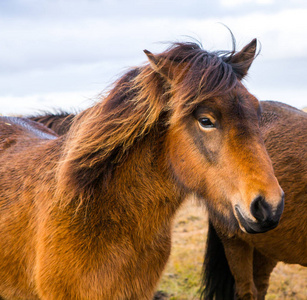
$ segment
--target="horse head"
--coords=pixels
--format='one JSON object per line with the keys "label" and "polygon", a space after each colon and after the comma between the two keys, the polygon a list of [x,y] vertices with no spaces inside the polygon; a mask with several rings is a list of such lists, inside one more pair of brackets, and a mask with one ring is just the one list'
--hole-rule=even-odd
{"label": "horse head", "polygon": [[272,164],[266,150],[260,133],[259,124],[261,109],[259,102],[244,86],[241,81],[247,73],[249,68],[255,57],[257,40],[253,40],[239,52],[219,53],[212,53],[204,51],[194,44],[178,44],[167,52],[157,55],[145,51],[153,71],[157,73],[168,87],[169,103],[171,114],[167,140],[169,164],[177,181],[180,185],[204,199],[209,211],[229,228],[233,230],[240,228],[246,233],[258,233],[267,231],[277,226],[283,210],[284,202],[283,192],[274,174]]}

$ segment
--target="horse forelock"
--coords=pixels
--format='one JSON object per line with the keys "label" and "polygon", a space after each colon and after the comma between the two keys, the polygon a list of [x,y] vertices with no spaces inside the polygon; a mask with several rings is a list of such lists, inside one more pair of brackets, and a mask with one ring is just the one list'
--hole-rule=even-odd
{"label": "horse forelock", "polygon": [[[235,49],[231,51],[226,51],[210,52],[203,50],[200,44],[194,43],[174,43],[168,50],[156,56],[156,58],[159,62],[158,69],[169,68],[168,75],[171,79],[170,94],[175,95],[172,99],[170,106],[177,113],[175,119],[184,117],[192,112],[199,104],[207,99],[223,95],[231,91],[236,85],[238,79],[231,63],[231,59],[236,53]],[[235,66],[237,69],[241,67],[237,64]]]}

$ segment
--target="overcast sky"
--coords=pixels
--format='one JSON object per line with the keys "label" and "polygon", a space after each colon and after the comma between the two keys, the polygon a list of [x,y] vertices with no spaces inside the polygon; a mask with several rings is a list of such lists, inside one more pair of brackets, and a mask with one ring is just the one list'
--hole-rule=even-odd
{"label": "overcast sky", "polygon": [[168,46],[160,42],[171,41],[190,41],[190,37],[198,39],[206,50],[230,50],[232,46],[230,34],[220,23],[227,25],[236,37],[238,50],[256,37],[261,43],[261,53],[252,66],[245,83],[250,92],[262,100],[278,100],[300,108],[307,106],[307,0],[301,0],[159,0],[155,1],[137,0],[0,0],[0,114],[31,114],[41,110],[60,108],[67,110],[85,108],[92,104],[98,94],[103,91],[128,67],[143,64],[147,60],[142,50],[147,49],[153,52],[162,51]]}

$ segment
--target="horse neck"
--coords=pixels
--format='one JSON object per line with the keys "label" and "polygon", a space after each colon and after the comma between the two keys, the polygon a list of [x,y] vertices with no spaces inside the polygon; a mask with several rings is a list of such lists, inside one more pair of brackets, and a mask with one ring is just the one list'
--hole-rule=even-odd
{"label": "horse neck", "polygon": [[123,164],[116,169],[108,187],[108,194],[113,197],[113,201],[116,199],[120,207],[125,207],[127,212],[130,211],[132,218],[143,219],[147,223],[163,222],[170,219],[181,204],[183,193],[173,180],[170,171],[167,166],[166,155],[166,151],[161,146],[156,144],[157,140],[150,134],[146,139],[137,145],[135,145],[133,150],[126,159]]}
{"label": "horse neck", "polygon": [[138,76],[134,74],[124,77],[111,92],[106,99],[80,115],[75,120],[64,147],[63,160],[59,165],[57,177],[57,196],[67,205],[76,205],[80,209],[86,210],[89,205],[95,205],[95,209],[87,209],[93,213],[92,219],[104,218],[108,216],[122,220],[126,219],[129,226],[144,224],[150,222],[150,224],[169,221],[180,204],[182,198],[181,193],[173,179],[167,164],[167,153],[164,141],[164,135],[167,128],[168,113],[165,109],[166,96],[161,92],[161,80],[146,69],[139,77],[140,84],[134,89],[135,82],[126,78]]}
{"label": "horse neck", "polygon": [[[115,168],[112,173],[107,185],[104,182],[104,178],[101,178],[96,185],[96,193],[100,195],[88,200],[92,201],[80,209],[87,213],[86,220],[90,223],[101,223],[101,220],[107,220],[112,223],[114,228],[119,227],[121,232],[125,231],[129,234],[137,232],[137,237],[145,241],[154,237],[159,232],[170,229],[172,220],[176,211],[180,206],[184,197],[184,193],[173,180],[170,171],[167,166],[166,153],[164,146],[157,144],[157,139],[150,133],[146,139],[134,145],[133,149],[122,163]],[[115,235],[119,232],[115,231],[111,233]]]}

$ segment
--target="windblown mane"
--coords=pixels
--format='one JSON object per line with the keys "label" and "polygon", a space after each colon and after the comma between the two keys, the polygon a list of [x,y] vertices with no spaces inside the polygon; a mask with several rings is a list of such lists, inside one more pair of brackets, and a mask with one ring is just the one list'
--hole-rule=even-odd
{"label": "windblown mane", "polygon": [[[59,191],[65,193],[67,198],[71,198],[83,192],[91,193],[89,188],[103,173],[103,179],[107,180],[115,166],[123,161],[134,144],[144,138],[154,127],[165,128],[178,118],[184,117],[196,108],[198,104],[208,98],[226,93],[234,87],[244,67],[233,63],[228,63],[235,52],[208,52],[204,50],[197,43],[176,43],[164,52],[155,56],[159,61],[160,70],[167,68],[169,81],[158,72],[153,70],[149,64],[132,69],[119,79],[106,97],[92,107],[79,114],[74,120],[65,143],[62,160],[58,172]],[[68,190],[74,191],[72,195],[67,195],[67,186],[72,187]]]}

